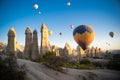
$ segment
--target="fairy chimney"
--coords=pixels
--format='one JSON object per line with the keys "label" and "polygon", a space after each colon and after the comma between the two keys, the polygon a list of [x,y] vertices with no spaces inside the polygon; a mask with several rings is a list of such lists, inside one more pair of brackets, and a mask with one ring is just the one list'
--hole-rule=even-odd
{"label": "fairy chimney", "polygon": [[39,57],[39,53],[38,44],[38,40],[37,31],[35,29],[33,32],[33,39],[32,52],[31,58],[34,59],[40,58]]}
{"label": "fairy chimney", "polygon": [[25,39],[25,43],[24,54],[24,58],[30,58],[31,57],[32,49],[32,33],[29,27],[28,26],[25,32],[25,37],[26,35]]}
{"label": "fairy chimney", "polygon": [[13,54],[17,55],[15,54],[16,50],[16,33],[14,29],[15,28],[11,28],[8,33],[8,38],[7,51],[7,55]]}

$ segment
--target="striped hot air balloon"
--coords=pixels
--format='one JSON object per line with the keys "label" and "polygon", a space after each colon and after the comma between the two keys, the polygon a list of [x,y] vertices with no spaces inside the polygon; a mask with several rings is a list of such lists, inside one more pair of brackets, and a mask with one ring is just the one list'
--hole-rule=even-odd
{"label": "striped hot air balloon", "polygon": [[90,45],[94,38],[95,34],[92,27],[91,27],[87,25],[81,25],[77,27],[76,27],[73,32],[73,35],[74,39],[78,45],[82,47],[83,50],[88,49],[86,48]]}

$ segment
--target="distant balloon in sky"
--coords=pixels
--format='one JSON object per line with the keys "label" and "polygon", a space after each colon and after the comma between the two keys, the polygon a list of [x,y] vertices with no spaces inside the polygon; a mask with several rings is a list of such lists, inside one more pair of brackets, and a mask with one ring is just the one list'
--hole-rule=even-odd
{"label": "distant balloon in sky", "polygon": [[67,6],[70,6],[72,4],[69,2],[67,2]]}
{"label": "distant balloon in sky", "polygon": [[58,33],[61,35],[62,35],[62,32]]}
{"label": "distant balloon in sky", "polygon": [[38,14],[41,14],[40,10],[39,12],[38,10]]}
{"label": "distant balloon in sky", "polygon": [[109,32],[110,37],[114,38],[112,37],[114,37],[114,32]]}
{"label": "distant balloon in sky", "polygon": [[110,43],[106,42],[107,45],[110,46]]}
{"label": "distant balloon in sky", "polygon": [[70,28],[73,29],[74,27],[74,25],[70,25]]}
{"label": "distant balloon in sky", "polygon": [[90,45],[94,38],[95,34],[92,27],[87,25],[81,25],[77,27],[76,27],[73,32],[73,35],[74,39],[79,46],[82,46],[80,47],[84,50],[87,49],[89,45]]}
{"label": "distant balloon in sky", "polygon": [[34,9],[38,9],[38,4],[34,4],[33,8],[34,6]]}
{"label": "distant balloon in sky", "polygon": [[52,30],[49,30],[48,33],[50,36],[53,34]]}

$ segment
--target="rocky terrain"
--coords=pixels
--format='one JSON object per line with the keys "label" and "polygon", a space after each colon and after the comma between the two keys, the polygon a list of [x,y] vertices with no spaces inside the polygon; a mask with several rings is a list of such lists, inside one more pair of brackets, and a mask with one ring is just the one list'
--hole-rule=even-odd
{"label": "rocky terrain", "polygon": [[[8,43],[0,42],[0,51],[5,50],[6,50],[7,44]],[[19,51],[23,52],[24,48],[24,46],[20,44],[17,42],[16,41],[17,47],[17,51]]]}
{"label": "rocky terrain", "polygon": [[118,75],[120,75],[120,71],[109,70],[105,69],[101,69],[85,70],[72,69],[68,68],[63,68],[65,73],[62,73],[49,68],[44,65],[40,63],[33,62],[21,59],[18,59],[19,66],[20,65],[21,65],[25,64],[27,71],[26,69],[27,75],[28,80],[120,80],[120,76]]}

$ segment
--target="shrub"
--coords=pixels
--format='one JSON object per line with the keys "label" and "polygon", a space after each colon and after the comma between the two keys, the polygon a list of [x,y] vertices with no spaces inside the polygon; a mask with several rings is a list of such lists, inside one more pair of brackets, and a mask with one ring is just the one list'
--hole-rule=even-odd
{"label": "shrub", "polygon": [[71,64],[68,62],[64,62],[64,67],[71,68],[72,68],[72,64]]}
{"label": "shrub", "polygon": [[88,65],[84,64],[79,64],[79,66],[78,64],[76,68],[79,69],[93,69],[95,67],[91,64],[86,64]]}
{"label": "shrub", "polygon": [[51,51],[47,52],[42,56],[46,61],[49,57],[53,56],[56,56],[55,52],[49,52]]}
{"label": "shrub", "polygon": [[57,55],[53,52],[49,52],[51,51],[47,52],[41,56],[38,57],[40,58],[35,59],[30,59],[32,58],[28,59],[34,62],[43,62],[44,63],[50,58],[48,57],[55,56]]}
{"label": "shrub", "polygon": [[76,62],[72,63],[64,62],[64,67],[72,68],[81,69],[93,69],[94,68],[93,64],[89,63],[90,64],[82,64],[84,63],[81,64]]}
{"label": "shrub", "polygon": [[88,59],[84,59],[80,61],[80,64],[91,64],[91,63]]}
{"label": "shrub", "polygon": [[17,61],[17,59],[15,57],[11,56],[9,57],[4,58],[6,59],[2,59],[0,56],[0,80],[25,80],[25,71],[24,68],[25,70],[24,66],[20,66],[22,67],[18,66]]}
{"label": "shrub", "polygon": [[94,68],[94,67],[91,62],[87,59],[83,59],[80,63],[78,63],[75,61],[68,62],[66,58],[65,57],[57,56],[56,55],[54,52],[47,52],[43,55],[41,55],[43,56],[38,59],[34,60],[31,60],[37,62],[42,62],[47,66],[55,70],[63,72],[62,69],[62,67],[74,68],[81,69],[89,69]]}
{"label": "shrub", "polygon": [[52,57],[48,57],[45,64],[49,67],[58,71],[62,71],[62,68],[61,68],[64,64],[64,58],[57,56],[50,56]]}
{"label": "shrub", "polygon": [[111,69],[120,71],[120,62],[118,61],[111,60],[111,62],[110,60],[107,66],[108,69]]}

